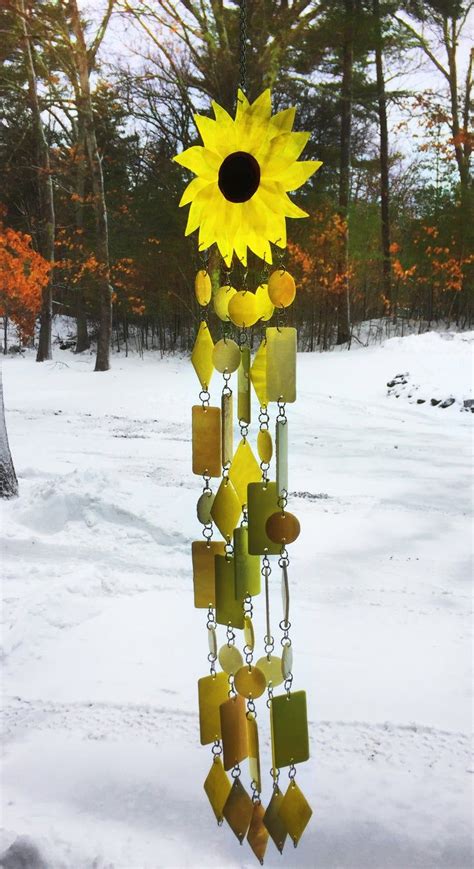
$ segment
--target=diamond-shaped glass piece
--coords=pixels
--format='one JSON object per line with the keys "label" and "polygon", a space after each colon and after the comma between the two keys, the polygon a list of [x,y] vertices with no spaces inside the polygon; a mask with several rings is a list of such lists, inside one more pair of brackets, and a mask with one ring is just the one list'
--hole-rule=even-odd
{"label": "diamond-shaped glass piece", "polygon": [[211,510],[211,515],[214,522],[222,535],[226,539],[231,538],[234,530],[240,517],[242,506],[239,498],[231,481],[227,478],[223,478],[217,491]]}
{"label": "diamond-shaped glass piece", "polygon": [[209,773],[204,783],[204,788],[217,820],[220,823],[223,819],[223,810],[231,789],[232,785],[219,757],[215,757]]}
{"label": "diamond-shaped glass piece", "polygon": [[229,477],[236,491],[242,506],[247,504],[247,487],[249,483],[256,482],[260,482],[262,474],[259,464],[247,440],[242,438],[234,456],[229,472]]}
{"label": "diamond-shaped glass piece", "polygon": [[284,798],[278,786],[274,786],[273,793],[263,819],[264,824],[276,846],[282,854],[284,845],[288,832],[284,823],[279,814],[280,808]]}
{"label": "diamond-shaped glass piece", "polygon": [[247,840],[253,852],[263,866],[264,857],[268,841],[269,834],[263,822],[265,810],[261,803],[254,803],[253,812],[247,837]]}
{"label": "diamond-shaped glass piece", "polygon": [[241,843],[246,835],[253,813],[253,804],[249,795],[241,783],[239,778],[235,778],[233,784],[223,810],[224,817],[235,834]]}
{"label": "diamond-shaped glass piece", "polygon": [[281,820],[286,828],[296,847],[312,815],[312,810],[304,795],[294,780],[291,781],[280,805],[279,814]]}
{"label": "diamond-shaped glass piece", "polygon": [[266,379],[266,354],[267,356],[266,340],[263,340],[260,345],[254,358],[254,360],[250,369],[250,379],[253,385],[256,394],[261,406],[264,406],[268,405]]}
{"label": "diamond-shaped glass piece", "polygon": [[201,384],[203,389],[208,389],[214,369],[212,358],[214,345],[207,323],[202,321],[200,325],[191,356],[191,361]]}

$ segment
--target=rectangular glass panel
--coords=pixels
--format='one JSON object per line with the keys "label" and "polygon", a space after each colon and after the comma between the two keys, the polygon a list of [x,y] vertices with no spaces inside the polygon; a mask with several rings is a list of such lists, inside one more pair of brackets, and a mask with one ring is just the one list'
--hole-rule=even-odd
{"label": "rectangular glass panel", "polygon": [[211,542],[208,544],[204,541],[193,541],[192,546],[193,580],[194,586],[194,606],[197,608],[207,608],[216,605],[215,580],[215,556],[218,554],[224,555],[225,551],[225,543],[222,541]]}
{"label": "rectangular glass panel", "polygon": [[275,445],[276,459],[276,481],[278,496],[284,491],[288,492],[288,422],[276,421],[276,441]]}
{"label": "rectangular glass panel", "polygon": [[306,761],[309,757],[309,744],[306,699],[306,691],[300,691],[275,697],[270,701],[273,768],[280,768]]}
{"label": "rectangular glass panel", "polygon": [[258,791],[261,791],[261,777],[260,768],[259,745],[258,729],[256,720],[253,718],[247,718],[248,740],[248,746],[249,768],[250,778],[256,783]]}
{"label": "rectangular glass panel", "polygon": [[226,465],[231,463],[233,456],[233,395],[232,393],[222,395],[221,405],[222,423],[222,464]]}
{"label": "rectangular glass panel", "polygon": [[249,375],[250,367],[250,349],[244,346],[241,350],[241,362],[238,371],[238,419],[247,423],[251,423],[251,400],[250,379]]}
{"label": "rectangular glass panel", "polygon": [[265,525],[269,516],[278,511],[278,497],[275,481],[266,483],[249,483],[248,488],[248,550],[251,555],[264,554],[266,550],[268,554],[279,554],[282,546],[272,542],[266,534]]}
{"label": "rectangular glass panel", "polygon": [[214,676],[210,675],[202,678],[198,680],[198,695],[200,727],[200,740],[202,745],[211,743],[221,738],[220,709],[221,704],[225,702],[228,696],[228,677],[226,673],[219,673]]}
{"label": "rectangular glass panel", "polygon": [[291,403],[296,401],[296,364],[297,336],[296,329],[291,327],[270,327],[266,329],[267,349],[266,353],[267,393],[268,401],[281,401]]}
{"label": "rectangular glass panel", "polygon": [[217,407],[204,407],[198,405],[192,407],[192,467],[193,473],[201,476],[207,474],[212,477],[220,477],[222,469],[221,448],[221,409]]}
{"label": "rectangular glass panel", "polygon": [[243,599],[237,600],[235,597],[235,584],[234,559],[223,555],[216,555],[215,560],[216,611],[216,620],[218,624],[228,625],[230,623],[234,628],[243,629],[244,625],[244,615],[242,605]]}
{"label": "rectangular glass panel", "polygon": [[242,601],[247,594],[253,596],[259,594],[261,590],[261,568],[259,556],[249,554],[248,549],[248,527],[242,526],[234,530],[234,551],[235,573],[235,598]]}
{"label": "rectangular glass panel", "polygon": [[237,695],[222,703],[220,708],[221,733],[223,748],[223,759],[224,769],[229,770],[248,756],[248,743],[246,709],[244,697]]}

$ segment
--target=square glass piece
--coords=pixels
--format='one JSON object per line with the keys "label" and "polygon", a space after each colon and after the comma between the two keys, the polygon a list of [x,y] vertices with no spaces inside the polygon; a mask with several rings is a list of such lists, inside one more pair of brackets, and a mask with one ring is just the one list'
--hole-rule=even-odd
{"label": "square glass piece", "polygon": [[221,734],[223,749],[223,759],[224,769],[229,770],[239,763],[248,756],[248,738],[245,699],[242,696],[236,695],[223,702],[220,707]]}
{"label": "square glass piece", "polygon": [[267,398],[269,402],[276,401],[291,403],[296,401],[296,367],[297,337],[296,329],[292,327],[268,327],[266,331],[267,349],[266,358]]}
{"label": "square glass piece", "polygon": [[222,541],[212,541],[208,543],[204,541],[193,541],[192,546],[193,580],[194,588],[194,606],[197,608],[207,608],[210,606],[215,607],[216,603],[215,580],[215,556],[218,554],[224,555],[225,551],[225,543]]}
{"label": "square glass piece", "polygon": [[192,467],[193,473],[201,476],[207,474],[212,477],[220,477],[222,470],[221,435],[221,409],[217,407],[204,407],[200,405],[192,406]]}
{"label": "square glass piece", "polygon": [[249,482],[260,482],[262,474],[259,464],[247,440],[242,438],[233,458],[229,472],[229,477],[236,491],[242,506],[247,505],[247,489]]}
{"label": "square glass piece", "polygon": [[218,673],[218,674],[206,676],[198,680],[198,692],[200,727],[200,740],[202,745],[211,743],[221,738],[220,709],[221,704],[226,701],[228,694],[228,677],[226,673]]}
{"label": "square glass piece", "polygon": [[209,328],[203,320],[200,325],[191,356],[191,361],[203,389],[207,389],[209,387],[214,369],[213,362],[213,353],[214,343],[210,334]]}
{"label": "square glass piece", "polygon": [[244,625],[243,598],[236,600],[235,593],[234,557],[218,554],[215,558],[216,613],[216,620],[218,624],[226,625],[231,624],[233,628],[243,629]]}
{"label": "square glass piece", "polygon": [[273,768],[278,769],[309,760],[309,743],[306,700],[306,691],[298,691],[273,697],[270,706]]}
{"label": "square glass piece", "polygon": [[220,484],[213,502],[211,510],[211,516],[218,529],[224,538],[230,540],[242,512],[242,506],[239,498],[231,481],[227,478],[223,478]]}
{"label": "square glass piece", "polygon": [[312,815],[312,810],[304,795],[294,780],[290,782],[280,807],[280,817],[286,828],[296,847]]}
{"label": "square glass piece", "polygon": [[265,483],[250,483],[248,487],[248,501],[247,505],[248,515],[248,550],[251,555],[275,554],[280,554],[281,544],[273,543],[268,537],[266,531],[266,520],[279,509],[276,482]]}
{"label": "square glass piece", "polygon": [[209,773],[204,783],[204,789],[208,798],[217,820],[220,823],[223,819],[223,810],[232,786],[229,778],[223,767],[220,757],[215,757]]}
{"label": "square glass piece", "polygon": [[240,782],[240,778],[235,778],[224,808],[224,817],[241,844],[246,835],[252,817],[253,809],[253,804],[249,795]]}

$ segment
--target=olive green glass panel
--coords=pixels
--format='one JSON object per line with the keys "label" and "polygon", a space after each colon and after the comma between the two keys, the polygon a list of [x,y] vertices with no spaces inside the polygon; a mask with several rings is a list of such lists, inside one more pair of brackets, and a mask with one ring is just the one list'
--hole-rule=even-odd
{"label": "olive green glass panel", "polygon": [[219,554],[223,555],[225,551],[225,544],[222,540],[208,543],[204,541],[193,541],[192,546],[193,580],[194,588],[194,606],[197,608],[207,608],[210,606],[214,607],[216,603],[215,582],[215,556]]}
{"label": "olive green glass panel", "polygon": [[250,371],[250,378],[259,402],[261,406],[266,406],[268,402],[267,393],[267,364],[266,357],[267,349],[265,340],[263,340],[260,345],[254,358]]}
{"label": "olive green glass panel", "polygon": [[224,817],[241,844],[247,832],[253,813],[253,804],[251,798],[241,783],[239,778],[235,778],[233,784],[224,808]]}
{"label": "olive green glass panel", "polygon": [[247,487],[250,482],[258,482],[262,477],[260,466],[251,448],[249,443],[246,439],[242,439],[239,444],[235,453],[229,472],[229,477],[236,491],[242,506],[247,504]]}
{"label": "olive green glass panel", "polygon": [[222,422],[222,465],[228,465],[232,461],[233,453],[233,394],[222,394],[221,406]]}
{"label": "olive green glass panel", "polygon": [[207,474],[212,477],[220,477],[222,469],[221,448],[221,409],[216,407],[204,407],[197,405],[192,407],[192,465],[193,473],[201,476]]}
{"label": "olive green glass panel", "polygon": [[276,401],[291,403],[296,401],[296,344],[297,336],[296,329],[291,327],[271,327],[266,329],[267,350],[266,357],[267,398],[269,402]]}
{"label": "olive green glass panel", "polygon": [[249,424],[251,421],[251,401],[250,378],[249,374],[250,370],[250,349],[244,346],[241,350],[241,360],[238,372],[238,419]]}
{"label": "olive green glass panel", "polygon": [[277,421],[276,426],[275,451],[276,455],[276,480],[278,495],[281,495],[284,491],[288,492],[288,422]]}
{"label": "olive green glass panel", "polygon": [[265,429],[261,429],[258,433],[257,440],[257,449],[260,460],[266,463],[270,463],[273,452],[273,445],[271,436],[269,431]]}
{"label": "olive green glass panel", "polygon": [[240,526],[234,532],[235,585],[235,597],[241,601],[247,595],[254,596],[259,594],[261,590],[261,583],[260,560],[259,556],[249,554],[248,549],[248,528],[244,526]]}
{"label": "olive green glass panel", "polygon": [[309,744],[306,699],[305,690],[274,697],[271,702],[271,725],[273,768],[281,768],[306,761],[309,757]]}
{"label": "olive green glass panel", "polygon": [[243,629],[244,625],[243,600],[239,600],[235,598],[235,590],[234,559],[224,555],[217,555],[215,559],[216,614],[216,620],[218,624],[228,625],[230,623],[234,628]]}
{"label": "olive green glass panel", "polygon": [[258,728],[256,719],[251,717],[247,717],[248,743],[249,771],[251,780],[255,782],[258,791],[260,792],[262,788],[260,762]]}
{"label": "olive green glass panel", "polygon": [[216,493],[211,509],[211,516],[218,529],[224,538],[230,539],[240,517],[242,510],[241,504],[239,498],[231,481],[227,478],[223,478]]}
{"label": "olive green glass panel", "polygon": [[248,739],[245,699],[238,695],[228,699],[220,705],[220,727],[223,749],[223,763],[226,770],[231,769],[237,764],[248,757]]}
{"label": "olive green glass panel", "polygon": [[209,675],[198,680],[198,693],[200,728],[200,740],[202,745],[211,743],[221,738],[221,730],[220,707],[226,700],[228,695],[228,678],[226,673],[219,673],[215,675]]}
{"label": "olive green glass panel", "polygon": [[247,504],[248,516],[248,549],[250,554],[254,555],[267,553],[272,554],[280,554],[281,546],[272,542],[267,536],[265,527],[267,519],[278,509],[278,499],[275,481],[266,483],[251,483],[248,487],[248,500]]}
{"label": "olive green glass panel", "polygon": [[205,322],[201,322],[194,346],[191,356],[191,361],[201,384],[202,388],[206,389],[209,387],[214,369],[213,362],[213,353],[214,343],[210,334],[209,328]]}
{"label": "olive green glass panel", "polygon": [[222,762],[219,757],[215,757],[209,773],[204,783],[204,789],[207,795],[212,808],[218,822],[221,823],[223,819],[223,810],[232,786],[229,778],[223,767]]}
{"label": "olive green glass panel", "polygon": [[312,810],[304,795],[294,780],[290,782],[280,807],[280,817],[286,828],[296,847],[312,815]]}
{"label": "olive green glass panel", "polygon": [[282,853],[287,836],[287,831],[279,813],[280,807],[283,801],[283,796],[278,786],[274,786],[273,793],[264,816],[263,821],[278,850]]}
{"label": "olive green glass panel", "polygon": [[269,836],[268,831],[264,825],[263,821],[265,810],[261,803],[254,803],[253,812],[247,837],[248,843],[254,854],[263,866],[264,858]]}

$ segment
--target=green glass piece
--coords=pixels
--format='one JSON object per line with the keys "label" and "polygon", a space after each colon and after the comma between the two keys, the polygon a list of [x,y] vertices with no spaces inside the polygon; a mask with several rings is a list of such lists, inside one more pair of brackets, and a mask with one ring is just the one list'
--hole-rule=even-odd
{"label": "green glass piece", "polygon": [[271,799],[264,816],[263,822],[271,837],[280,853],[282,853],[287,836],[287,830],[283,822],[280,817],[279,811],[284,798],[278,786],[275,784]]}
{"label": "green glass piece", "polygon": [[250,370],[250,349],[247,347],[241,347],[241,359],[238,371],[238,419],[246,423],[250,424],[251,420],[251,401],[250,378],[249,374]]}
{"label": "green glass piece", "polygon": [[267,348],[265,338],[261,343],[256,353],[250,369],[250,378],[261,407],[265,407],[268,403],[267,392],[267,363],[266,358]]}
{"label": "green glass piece", "polygon": [[214,494],[210,490],[206,490],[201,495],[198,500],[196,507],[197,517],[200,522],[204,525],[208,524],[212,521],[211,514],[211,510],[214,499]]}
{"label": "green glass piece", "polygon": [[229,472],[229,477],[236,491],[242,506],[247,505],[247,488],[249,483],[260,481],[262,475],[260,467],[247,440],[242,438],[234,455]]}
{"label": "green glass piece", "polygon": [[242,655],[235,645],[228,645],[226,644],[219,649],[218,657],[219,663],[225,673],[232,675],[242,666],[243,662]]}
{"label": "green glass piece", "polygon": [[201,476],[206,475],[213,477],[220,477],[222,469],[221,448],[221,410],[217,407],[204,407],[200,405],[192,406],[192,467],[193,473]]}
{"label": "green glass piece", "polygon": [[244,625],[243,600],[235,599],[234,559],[228,556],[218,555],[215,560],[216,613],[216,620],[218,624],[228,625],[230,623],[234,628],[243,629]]}
{"label": "green glass piece", "polygon": [[235,778],[223,811],[224,817],[241,844],[246,834],[249,827],[253,812],[253,804],[249,795],[241,783],[239,778]]}
{"label": "green glass piece", "polygon": [[237,599],[242,600],[247,595],[254,596],[259,594],[261,590],[261,583],[260,560],[259,556],[249,554],[248,549],[248,527],[244,526],[239,526],[234,532],[235,585],[235,595]]}
{"label": "green glass piece", "polygon": [[281,658],[277,656],[267,655],[258,660],[256,666],[263,672],[267,682],[267,686],[271,684],[272,688],[275,688],[283,682],[282,665]]}
{"label": "green glass piece", "polygon": [[233,397],[232,393],[228,394],[223,393],[221,401],[222,431],[222,465],[230,465],[233,455]]}
{"label": "green glass piece", "polygon": [[248,614],[244,618],[244,640],[246,645],[250,651],[254,651],[255,641],[255,634],[252,619]]}
{"label": "green glass piece", "polygon": [[222,762],[219,757],[215,757],[209,773],[204,783],[204,788],[218,823],[221,823],[223,819],[223,810],[232,786],[228,776],[223,767]]}
{"label": "green glass piece", "polygon": [[213,504],[211,508],[211,516],[218,529],[223,537],[230,540],[241,514],[242,508],[239,498],[231,481],[227,478],[223,478],[216,493]]}
{"label": "green glass piece", "polygon": [[248,487],[248,500],[247,504],[248,516],[248,550],[251,555],[265,554],[280,554],[281,546],[271,541],[267,536],[265,527],[267,519],[278,509],[278,499],[275,481],[266,483],[250,483]]}
{"label": "green glass piece", "polygon": [[192,549],[193,578],[194,590],[194,606],[197,608],[205,608],[214,607],[216,602],[215,585],[215,554],[225,554],[225,543],[222,541],[213,541],[208,543],[205,540],[192,542]]}
{"label": "green glass piece", "polygon": [[228,678],[226,673],[219,673],[218,674],[206,676],[198,680],[198,693],[200,728],[200,740],[203,745],[211,743],[221,738],[220,707],[227,699],[228,695]]}
{"label": "green glass piece", "polygon": [[286,828],[296,847],[313,813],[311,808],[304,795],[294,780],[290,783],[281,803],[279,812],[280,817]]}
{"label": "green glass piece", "polygon": [[274,769],[281,768],[306,761],[309,757],[309,743],[306,700],[306,691],[297,691],[272,698],[270,707],[271,715],[272,751]]}
{"label": "green glass piece", "polygon": [[283,648],[281,663],[283,679],[287,679],[292,672],[293,662],[293,649],[292,645],[285,645]]}
{"label": "green glass piece", "polygon": [[232,373],[236,371],[240,363],[240,349],[236,342],[228,338],[223,338],[216,343],[213,350],[213,363],[215,368],[222,373]]}
{"label": "green glass piece", "polygon": [[223,749],[223,763],[226,770],[231,769],[241,761],[248,757],[248,740],[246,710],[245,702],[242,696],[236,695],[221,703],[219,711],[221,724],[221,734]]}
{"label": "green glass piece", "polygon": [[272,439],[269,431],[265,429],[261,429],[258,433],[257,440],[257,449],[260,460],[266,463],[270,463],[273,452],[273,448]]}
{"label": "green glass piece", "polygon": [[213,362],[213,352],[214,344],[207,324],[203,320],[200,325],[194,346],[191,356],[191,361],[203,389],[207,389],[209,387],[214,369]]}
{"label": "green glass piece", "polygon": [[288,422],[277,421],[276,426],[275,451],[276,451],[276,477],[277,491],[279,496],[284,492],[288,493]]}
{"label": "green glass piece", "polygon": [[208,644],[209,652],[215,659],[217,656],[217,633],[215,627],[208,627]]}
{"label": "green glass piece", "polygon": [[258,728],[256,719],[250,715],[250,712],[247,717],[248,743],[249,771],[251,780],[255,783],[259,792],[260,792],[262,788],[260,762]]}
{"label": "green glass piece", "polygon": [[266,331],[267,349],[266,358],[267,398],[269,402],[276,401],[291,403],[296,401],[296,364],[297,336],[296,329],[291,327],[268,327]]}

